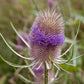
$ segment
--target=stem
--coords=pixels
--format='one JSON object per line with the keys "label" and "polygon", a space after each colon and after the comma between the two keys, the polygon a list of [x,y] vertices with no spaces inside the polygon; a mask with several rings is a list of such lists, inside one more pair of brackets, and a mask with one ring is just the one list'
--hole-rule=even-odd
{"label": "stem", "polygon": [[70,17],[72,17],[72,13],[71,4],[70,0],[67,0],[67,4],[69,9]]}
{"label": "stem", "polygon": [[45,68],[44,75],[44,84],[48,84],[48,70],[46,66],[46,63],[44,61],[44,70]]}

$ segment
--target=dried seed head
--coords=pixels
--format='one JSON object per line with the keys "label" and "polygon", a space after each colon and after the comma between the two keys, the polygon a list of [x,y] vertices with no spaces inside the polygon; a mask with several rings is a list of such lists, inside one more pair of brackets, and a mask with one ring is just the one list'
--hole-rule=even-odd
{"label": "dried seed head", "polygon": [[30,52],[32,57],[33,57],[37,60],[40,60],[41,62],[45,61],[49,62],[49,56],[51,56],[53,60],[59,55],[60,55],[61,50],[61,46],[64,42],[65,39],[64,30],[63,18],[62,18],[61,14],[54,12],[56,11],[51,12],[53,11],[48,12],[50,11],[45,11],[44,13],[40,13],[36,18],[34,23],[29,34],[29,41],[31,48]]}

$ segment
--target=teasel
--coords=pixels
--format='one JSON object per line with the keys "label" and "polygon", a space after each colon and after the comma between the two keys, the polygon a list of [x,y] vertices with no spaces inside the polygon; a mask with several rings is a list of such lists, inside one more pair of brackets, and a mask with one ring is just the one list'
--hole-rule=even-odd
{"label": "teasel", "polygon": [[44,62],[45,62],[50,65],[51,63],[49,57],[49,55],[52,59],[54,63],[55,61],[60,54],[61,52],[62,43],[63,44],[65,39],[64,30],[64,22],[62,17],[60,13],[56,13],[55,9],[54,11],[48,11],[50,10],[43,12],[38,15],[35,20],[29,34],[29,44],[31,48],[30,49],[30,53],[31,57],[35,58],[33,59],[39,61],[40,63],[40,64]]}
{"label": "teasel", "polygon": [[[38,69],[36,70],[39,70],[43,65],[45,61],[47,68],[48,69],[50,69],[50,66],[52,66],[52,64],[59,69],[57,65],[54,63],[57,61],[57,57],[60,56],[61,52],[62,44],[63,44],[65,39],[64,30],[64,22],[62,17],[60,13],[59,13],[54,10],[55,11],[50,11],[48,10],[40,13],[39,14],[36,18],[34,22],[32,27],[31,28],[29,35],[29,42],[28,42],[30,46],[30,54],[33,59],[34,57],[34,62],[35,60],[39,63],[35,65],[37,66],[38,64]],[[40,71],[35,71],[34,69],[35,75],[36,73],[37,78],[35,78],[35,82],[40,82],[38,83],[42,84],[44,80],[44,75],[43,77],[44,72],[44,68],[40,70],[43,70],[39,72]],[[51,82],[54,76],[51,74],[53,74],[53,71],[51,70],[49,70],[48,75],[49,75],[48,78],[51,79],[47,81],[50,82]],[[40,75],[41,78],[39,79],[38,75]],[[50,77],[51,75],[53,76],[51,77]],[[51,61],[52,59],[52,63]]]}
{"label": "teasel", "polygon": [[[55,76],[56,78],[58,73],[58,71],[62,68],[60,68],[59,64],[63,64],[69,61],[71,59],[66,60],[62,59],[62,56],[66,55],[67,51],[68,53],[69,51],[72,47],[77,36],[79,29],[78,30],[74,39],[70,47],[61,55],[61,49],[65,39],[64,30],[64,22],[61,14],[55,10],[51,11],[49,10],[45,10],[47,11],[40,12],[37,16],[35,20],[28,36],[28,42],[19,34],[11,22],[11,25],[13,29],[16,33],[29,49],[30,53],[30,57],[25,57],[24,55],[24,57],[15,51],[4,38],[0,32],[0,36],[1,36],[3,40],[10,49],[13,52],[18,56],[24,59],[25,60],[31,60],[32,63],[31,64],[23,65],[16,65],[4,60],[0,55],[1,59],[10,65],[14,67],[27,68],[27,67],[31,68],[29,67],[35,68],[38,64],[37,70],[39,70],[44,64],[45,63],[48,70],[54,69],[55,66],[57,68],[57,72]],[[32,71],[32,72],[34,76],[35,77],[36,77],[34,73],[34,71]]]}
{"label": "teasel", "polygon": [[[43,12],[41,12],[39,13],[36,18],[34,22],[32,27],[31,28],[28,39],[28,42],[19,34],[11,22],[11,25],[13,29],[16,33],[21,39],[29,49],[30,51],[30,58],[21,56],[21,55],[14,50],[12,48],[7,42],[2,35],[1,33],[0,35],[3,39],[7,46],[18,56],[24,59],[29,60],[33,60],[33,64],[32,65],[30,64],[29,66],[25,66],[25,67],[29,67],[34,65],[34,66],[38,64],[39,64],[39,66],[43,65],[44,61],[46,64],[48,69],[52,64],[50,59],[50,57],[55,65],[56,60],[57,62],[58,60],[57,58],[58,56],[61,57],[60,55],[61,51],[62,44],[63,44],[65,39],[64,30],[64,26],[63,19],[60,13],[59,14],[56,10],[50,11],[51,10],[47,10]],[[67,52],[63,54],[63,55],[67,53]]]}

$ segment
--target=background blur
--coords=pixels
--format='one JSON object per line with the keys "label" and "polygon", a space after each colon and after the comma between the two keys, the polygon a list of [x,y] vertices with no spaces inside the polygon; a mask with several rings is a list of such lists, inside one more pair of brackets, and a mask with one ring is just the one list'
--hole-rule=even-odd
{"label": "background blur", "polygon": [[[78,35],[76,44],[74,46],[73,51],[73,55],[74,57],[78,56],[82,54],[84,54],[84,0],[0,0],[0,31],[6,39],[9,43],[9,41],[12,42],[17,45],[17,42],[16,37],[17,37],[15,33],[12,29],[10,25],[10,22],[14,22],[13,23],[15,27],[18,31],[24,31],[28,33],[33,23],[37,13],[37,6],[40,11],[45,10],[48,8],[53,8],[55,9],[59,4],[60,12],[61,12],[64,19],[66,40],[64,45],[63,48],[62,52],[64,52],[69,46],[72,42],[74,38],[76,32],[80,21],[80,30]],[[73,61],[73,65],[78,67],[78,71],[73,71],[69,74],[65,72],[60,72],[60,77],[58,81],[54,81],[56,82],[53,84],[84,84],[84,56],[81,57]],[[16,76],[14,68],[8,65],[0,59],[0,84],[25,84],[27,83],[20,79]],[[18,57],[6,46],[1,37],[0,38],[0,55],[4,57],[4,59],[5,59],[13,63],[20,64],[24,64],[24,60]],[[20,73],[24,75],[26,77],[31,80],[33,80],[33,78],[28,69],[23,69]],[[25,54],[23,50],[17,50],[17,52],[22,53],[20,54]],[[69,57],[69,54],[63,57],[66,59]]]}

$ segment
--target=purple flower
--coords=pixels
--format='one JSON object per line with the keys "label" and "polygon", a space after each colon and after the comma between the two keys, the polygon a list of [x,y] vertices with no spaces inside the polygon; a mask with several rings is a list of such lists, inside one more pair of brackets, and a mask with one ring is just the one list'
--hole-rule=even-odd
{"label": "purple flower", "polygon": [[64,28],[63,19],[60,13],[56,13],[55,11],[45,11],[44,13],[40,13],[36,18],[34,23],[30,31],[29,36],[29,40],[28,38],[30,46],[31,47],[30,52],[31,57],[32,57],[36,60],[42,62],[46,61],[47,62],[49,63],[50,61],[49,57],[50,55],[53,61],[58,57],[56,56],[59,56],[61,52],[61,47],[64,42],[65,38],[64,32]]}
{"label": "purple flower", "polygon": [[56,45],[60,45],[64,43],[65,37],[65,35],[64,34],[60,34],[54,35],[50,33],[46,34],[45,35],[45,31],[40,31],[38,26],[33,25],[32,29],[31,27],[31,32],[32,32],[30,37],[29,35],[29,40],[30,40],[34,43],[40,45],[47,46],[52,45],[52,46]]}
{"label": "purple flower", "polygon": [[[34,57],[34,60],[32,60],[38,62],[36,66],[36,67],[33,68],[33,70],[35,73],[37,77],[36,79],[35,77],[35,81],[37,82],[41,82],[42,81],[43,83],[44,78],[43,73],[44,75],[44,70],[43,63],[45,62],[48,68],[49,67],[50,67],[51,64],[52,66],[51,61],[49,57],[50,56],[55,66],[55,62],[58,56],[60,56],[61,52],[61,48],[63,43],[64,43],[65,38],[64,31],[64,26],[63,19],[60,13],[58,13],[55,11],[48,11],[50,10],[46,11],[42,13],[39,14],[36,18],[34,22],[32,27],[31,28],[28,39],[28,42],[30,46],[30,54],[33,59]],[[49,79],[50,81],[53,77],[53,73],[52,70],[49,70]],[[39,66],[38,65],[40,66],[41,63],[42,65],[38,70],[34,69]],[[42,82],[41,84],[43,84]]]}

